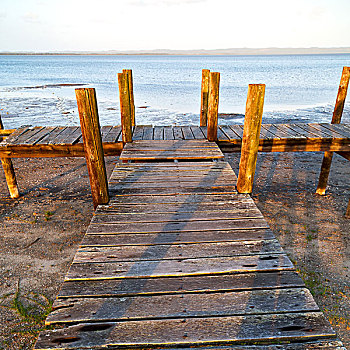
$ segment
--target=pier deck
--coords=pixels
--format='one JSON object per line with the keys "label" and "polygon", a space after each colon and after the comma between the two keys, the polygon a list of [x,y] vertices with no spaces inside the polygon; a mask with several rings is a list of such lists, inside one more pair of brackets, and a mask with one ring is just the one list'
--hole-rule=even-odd
{"label": "pier deck", "polygon": [[[329,124],[325,123],[315,124],[297,123],[299,124],[263,124],[260,133],[259,151],[268,152],[317,151],[350,152],[350,124]],[[0,157],[14,158],[19,157],[76,157],[84,157],[84,149],[80,127],[35,127],[33,128],[22,128],[18,129],[0,144]],[[192,126],[144,126],[138,125],[133,130],[133,140],[206,140],[206,127]],[[221,125],[218,129],[218,144],[222,151],[229,152],[240,152],[243,132],[243,125]],[[102,126],[101,131],[104,151],[105,155],[120,155],[123,148],[121,126]]]}
{"label": "pier deck", "polygon": [[[223,161],[209,161],[204,151],[208,143],[203,141],[202,149],[203,160],[171,162],[167,153],[167,162],[147,162],[140,156],[141,163],[126,163],[117,165],[109,181],[110,203],[98,207],[71,266],[52,311],[46,322],[52,329],[41,332],[35,349],[82,349],[159,348],[248,349],[262,350],[293,349],[344,349],[303,283],[250,196],[236,192],[236,177],[229,164]],[[127,160],[130,155],[127,150],[121,157]],[[174,147],[174,142],[170,142],[168,149]],[[159,147],[156,141],[153,148]]]}

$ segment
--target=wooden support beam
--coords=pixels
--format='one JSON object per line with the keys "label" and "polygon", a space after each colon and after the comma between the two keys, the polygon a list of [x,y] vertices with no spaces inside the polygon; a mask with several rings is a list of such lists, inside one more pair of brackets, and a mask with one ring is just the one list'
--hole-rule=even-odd
{"label": "wooden support beam", "polygon": [[91,88],[75,89],[79,113],[82,134],[83,138],[86,162],[87,164],[94,206],[95,210],[99,204],[107,204],[109,200],[108,188],[102,143],[99,121],[95,89]]}
{"label": "wooden support beam", "polygon": [[[333,124],[337,124],[341,122],[342,115],[347,94],[350,76],[350,67],[344,67],[343,70],[336,101],[331,123]],[[333,152],[325,152],[321,168],[319,180],[317,188],[316,193],[320,195],[325,195],[329,175],[332,161]]]}
{"label": "wooden support beam", "polygon": [[217,139],[218,116],[219,96],[220,73],[216,72],[210,72],[209,84],[208,107],[208,120],[207,137],[209,141],[216,141]]}
{"label": "wooden support beam", "polygon": [[265,84],[251,84],[249,86],[247,99],[242,143],[241,154],[239,169],[239,174],[237,184],[237,189],[239,193],[252,193],[258,150],[260,131],[262,119],[264,101],[265,91]]}
{"label": "wooden support beam", "polygon": [[202,72],[201,94],[201,98],[200,119],[200,126],[207,126],[208,112],[208,106],[209,86],[209,82],[210,70],[206,69],[203,69]]}
{"label": "wooden support beam", "polygon": [[125,72],[123,73],[118,73],[119,96],[120,98],[121,121],[122,129],[122,138],[124,143],[128,142],[132,142],[132,117],[131,112],[130,97],[129,80],[128,76]]}
{"label": "wooden support beam", "polygon": [[347,207],[347,211],[346,212],[345,217],[350,219],[350,199]]}
{"label": "wooden support beam", "polygon": [[130,110],[131,116],[131,125],[134,126],[136,125],[135,116],[135,107],[134,98],[133,83],[133,79],[132,70],[123,69],[123,73],[127,75],[128,80],[129,94],[130,102],[130,106],[131,112]]}
{"label": "wooden support beam", "polygon": [[[10,197],[14,199],[19,197],[20,196],[17,182],[13,165],[11,158],[1,158],[1,161],[2,165],[5,175],[5,177],[10,195]],[[0,115],[0,130],[4,129],[2,121]],[[0,142],[2,141],[2,137],[0,135]]]}

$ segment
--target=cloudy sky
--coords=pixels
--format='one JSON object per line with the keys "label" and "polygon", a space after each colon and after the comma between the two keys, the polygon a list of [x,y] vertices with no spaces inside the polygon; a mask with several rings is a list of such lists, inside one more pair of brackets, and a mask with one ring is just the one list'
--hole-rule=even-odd
{"label": "cloudy sky", "polygon": [[344,0],[124,0],[0,0],[0,51],[53,51],[76,50],[131,50],[154,49],[202,49],[288,47],[350,47],[350,0]]}

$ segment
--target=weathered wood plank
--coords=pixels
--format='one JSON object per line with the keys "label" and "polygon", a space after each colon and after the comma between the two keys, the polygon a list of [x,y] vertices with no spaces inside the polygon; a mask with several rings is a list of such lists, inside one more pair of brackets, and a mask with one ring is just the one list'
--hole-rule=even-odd
{"label": "weathered wood plank", "polygon": [[174,135],[173,130],[171,126],[165,126],[164,129],[164,140],[174,140]]}
{"label": "weathered wood plank", "polygon": [[39,127],[34,127],[29,129],[25,132],[17,137],[13,142],[19,145],[21,144],[25,144],[25,142],[33,137],[43,129],[43,127],[41,127],[37,126]]}
{"label": "weathered wood plank", "polygon": [[153,140],[153,136],[154,130],[152,126],[144,126],[144,129],[143,140]]}
{"label": "weathered wood plank", "polygon": [[41,130],[32,136],[21,142],[21,144],[29,145],[33,145],[49,134],[54,128],[55,127],[42,127]]}
{"label": "weathered wood plank", "polygon": [[82,280],[89,279],[93,280],[106,279],[127,278],[134,277],[134,278],[183,276],[213,274],[255,272],[293,270],[293,265],[285,254],[273,254],[269,255],[261,255],[247,256],[203,258],[168,260],[121,262],[95,263],[76,263],[72,264],[66,276],[66,280]]}
{"label": "weathered wood plank", "polygon": [[276,272],[264,272],[237,274],[179,277],[134,279],[134,278],[114,280],[82,281],[67,281],[63,284],[59,294],[59,298],[74,297],[97,297],[120,296],[151,295],[156,295],[168,293],[179,294],[198,292],[206,293],[216,291],[231,291],[252,290],[305,287],[304,283],[298,274],[294,271],[280,271]]}
{"label": "weathered wood plank", "polygon": [[97,322],[145,320],[169,318],[210,317],[216,316],[257,315],[294,312],[317,312],[319,309],[309,291],[304,288],[293,288],[289,289],[260,290],[212,293],[208,294],[195,294],[146,296],[129,297],[125,296],[118,298],[114,297],[104,298],[70,298],[57,300],[53,306],[53,310],[46,320],[47,325],[76,322]]}
{"label": "weathered wood plank", "polygon": [[136,140],[141,140],[143,139],[143,135],[144,127],[140,125],[136,125],[134,129],[132,137],[133,141]]}
{"label": "weathered wood plank", "polygon": [[113,346],[128,346],[132,345],[144,348],[149,348],[153,346],[190,345],[204,345],[243,342],[250,344],[274,340],[274,342],[286,340],[302,341],[313,340],[317,337],[323,338],[328,337],[335,337],[335,333],[320,312],[311,312],[309,313],[295,313],[264,315],[198,318],[140,321],[120,322],[116,323],[80,324],[61,329],[44,331],[40,335],[35,349],[45,349],[49,347],[57,349],[77,347],[81,349],[86,348],[101,348],[106,345]]}
{"label": "weathered wood plank", "polygon": [[[161,126],[154,126],[154,140],[164,140],[164,128]],[[149,144],[152,145],[152,143]]]}
{"label": "weathered wood plank", "polygon": [[182,127],[180,126],[175,126],[173,127],[174,139],[177,140],[183,140],[185,139],[182,131]]}
{"label": "weathered wood plank", "polygon": [[230,129],[241,139],[243,138],[243,126],[241,125],[229,125]]}
{"label": "weathered wood plank", "polygon": [[248,209],[237,210],[233,211],[201,211],[189,212],[191,211],[176,213],[177,212],[162,213],[158,212],[154,213],[146,213],[134,214],[130,213],[118,214],[109,212],[104,215],[95,215],[92,220],[93,223],[110,223],[143,222],[164,222],[176,220],[183,221],[212,220],[229,219],[234,220],[238,218],[263,218],[262,213],[255,207],[253,206]]}
{"label": "weathered wood plank", "polygon": [[184,203],[188,204],[199,203],[206,203],[210,201],[217,202],[223,201],[236,200],[239,196],[243,196],[244,194],[233,193],[211,194],[200,194],[166,195],[159,195],[159,192],[158,195],[150,196],[129,196],[117,197],[117,199],[111,200],[110,205],[112,206],[116,206],[120,204],[139,204],[146,205],[150,203],[156,204],[160,203],[165,204],[169,204],[173,203],[180,204]]}
{"label": "weathered wood plank", "polygon": [[95,247],[89,247],[79,248],[74,259],[73,263],[98,263],[122,261],[137,261],[167,259],[167,260],[184,259],[222,257],[229,257],[245,255],[274,254],[282,253],[282,249],[277,240],[266,240],[264,241],[242,241],[226,242],[204,243],[174,244],[163,244],[140,246],[141,245],[133,246]]}
{"label": "weathered wood plank", "polygon": [[183,125],[182,130],[185,140],[194,140],[195,138],[190,127],[191,126],[184,126]]}
{"label": "weathered wood plank", "polygon": [[77,143],[79,142],[83,142],[82,140],[82,136],[81,129],[82,128],[78,127],[72,133],[67,136],[66,137],[62,142],[64,144],[72,145]]}
{"label": "weathered wood plank", "polygon": [[87,233],[81,244],[82,247],[91,246],[91,247],[106,246],[133,245],[142,245],[149,244],[153,245],[158,244],[178,244],[202,242],[220,242],[243,241],[248,242],[263,239],[273,239],[274,236],[271,230],[266,228],[264,229],[239,229],[223,231],[192,231],[178,232],[142,233],[133,234],[103,233]]}
{"label": "weathered wood plank", "polygon": [[52,144],[63,144],[67,143],[64,141],[74,132],[79,129],[80,134],[81,132],[81,131],[80,127],[67,127],[53,139],[52,140]]}
{"label": "weathered wood plank", "polygon": [[200,128],[196,126],[192,126],[190,127],[195,139],[202,140],[202,139],[206,139],[206,136],[205,136]]}
{"label": "weathered wood plank", "polygon": [[89,233],[146,233],[159,232],[157,233],[166,232],[189,231],[206,231],[210,230],[217,231],[222,231],[234,229],[259,228],[268,228],[268,225],[264,219],[256,218],[246,218],[244,219],[224,219],[213,221],[209,220],[191,221],[185,221],[181,222],[175,221],[171,221],[164,223],[137,223],[139,222],[131,223],[109,223],[103,224],[91,223],[88,230]]}
{"label": "weathered wood plank", "polygon": [[219,126],[219,129],[226,135],[227,139],[231,140],[234,139],[240,139],[236,133],[227,125],[223,125]]}
{"label": "weathered wood plank", "polygon": [[66,127],[55,127],[52,131],[36,143],[36,145],[39,145],[52,144],[52,140],[58,135],[62,132],[63,132]]}
{"label": "weathered wood plank", "polygon": [[102,142],[105,143],[112,143],[117,142],[117,141],[121,135],[121,127],[119,126],[115,126],[102,138]]}

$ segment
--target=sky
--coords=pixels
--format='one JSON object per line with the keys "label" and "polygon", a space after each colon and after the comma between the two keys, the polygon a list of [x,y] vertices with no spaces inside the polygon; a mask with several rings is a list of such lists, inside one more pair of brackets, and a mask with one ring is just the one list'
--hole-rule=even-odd
{"label": "sky", "polygon": [[136,50],[169,49],[204,49],[288,47],[350,47],[350,0],[344,0],[123,0],[0,0],[0,51],[33,51],[38,52],[71,51]]}

